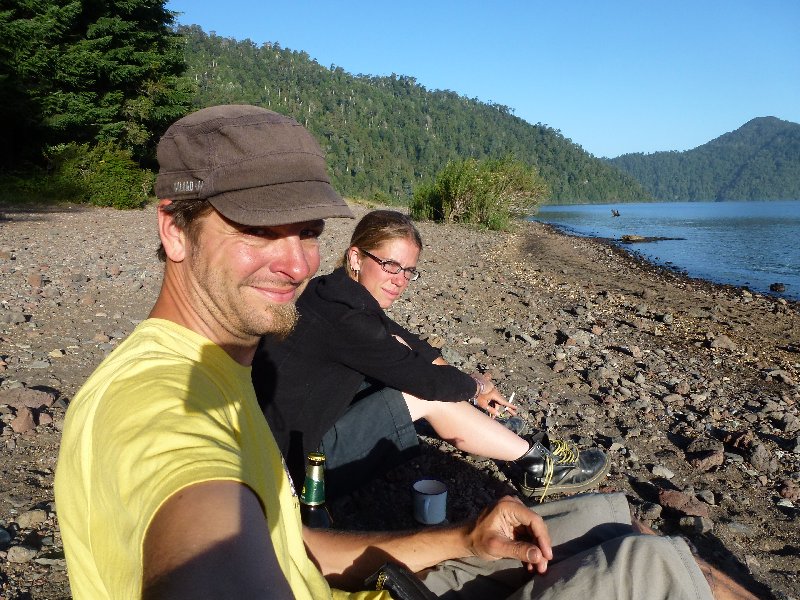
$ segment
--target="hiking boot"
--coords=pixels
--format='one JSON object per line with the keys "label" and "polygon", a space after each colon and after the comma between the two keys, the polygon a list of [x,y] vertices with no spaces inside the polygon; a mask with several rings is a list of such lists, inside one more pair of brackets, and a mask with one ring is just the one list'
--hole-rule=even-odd
{"label": "hiking boot", "polygon": [[508,417],[499,417],[495,420],[511,431],[519,436],[523,436],[528,430],[528,426],[525,420],[517,416],[512,416]]}
{"label": "hiking boot", "polygon": [[520,472],[512,479],[523,497],[530,498],[539,498],[540,503],[545,495],[555,493],[570,494],[586,490],[595,486],[606,476],[609,468],[609,459],[603,451],[595,448],[579,451],[575,445],[561,440],[551,439],[542,431],[532,436],[523,436],[531,446],[527,453],[512,463]]}

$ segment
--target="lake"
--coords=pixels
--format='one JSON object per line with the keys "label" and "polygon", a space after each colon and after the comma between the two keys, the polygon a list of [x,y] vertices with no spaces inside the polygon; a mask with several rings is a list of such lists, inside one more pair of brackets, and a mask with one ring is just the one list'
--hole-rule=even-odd
{"label": "lake", "polygon": [[[569,232],[585,236],[619,239],[624,235],[678,239],[620,245],[654,263],[684,272],[691,277],[706,279],[713,282],[746,287],[751,290],[800,301],[800,200],[763,202],[695,202],[543,206],[528,219],[552,224]],[[781,294],[775,294],[768,289],[772,283],[783,283],[786,290]],[[612,216],[612,210],[619,211],[619,216]]]}

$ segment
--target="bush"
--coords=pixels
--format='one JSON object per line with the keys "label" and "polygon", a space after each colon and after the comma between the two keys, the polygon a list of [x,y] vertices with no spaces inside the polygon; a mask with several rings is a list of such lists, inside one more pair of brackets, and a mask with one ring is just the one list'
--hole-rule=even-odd
{"label": "bush", "polygon": [[92,147],[72,143],[57,146],[50,149],[48,155],[52,168],[52,176],[58,189],[74,192],[78,201],[89,202],[94,205],[121,208],[140,208],[146,204],[152,189],[154,176],[151,172],[140,169],[133,159],[130,152],[119,148],[110,143],[102,143]]}
{"label": "bush", "polygon": [[539,200],[548,193],[547,186],[536,170],[510,158],[481,160],[469,159],[448,163],[432,183],[424,184],[416,188],[411,201],[410,210],[412,218],[433,220],[440,222],[456,222],[482,225],[494,230],[507,229],[512,219],[532,213]]}
{"label": "bush", "polygon": [[0,174],[0,203],[13,205],[22,204],[49,204],[55,202],[64,202],[77,201],[79,196],[80,188],[75,182],[67,182],[57,181],[43,169],[39,167],[28,167],[27,169],[17,172]]}

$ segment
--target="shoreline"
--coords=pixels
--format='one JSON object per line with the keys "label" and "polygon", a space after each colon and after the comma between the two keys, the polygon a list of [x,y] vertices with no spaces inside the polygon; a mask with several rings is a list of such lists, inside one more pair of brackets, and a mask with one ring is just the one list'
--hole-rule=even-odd
{"label": "shoreline", "polygon": [[[676,265],[672,266],[657,263],[633,249],[629,243],[613,238],[580,234],[558,225],[536,221],[541,225],[550,228],[555,232],[568,237],[585,238],[618,250],[627,254],[629,258],[643,265],[649,266],[661,275],[670,275],[698,286],[705,286],[735,295],[740,295],[746,292],[753,296],[759,296],[777,301],[783,301],[796,307],[800,307],[800,298],[795,298],[775,292],[764,292],[751,289],[747,286],[719,282],[700,277],[693,277],[684,269]],[[682,238],[664,238],[668,239],[684,239]]]}
{"label": "shoreline", "polygon": [[[800,586],[796,533],[800,519],[800,311],[797,303],[680,276],[600,240],[571,236],[540,222],[525,223],[508,234],[423,222],[418,223],[424,242],[419,279],[391,310],[392,318],[442,349],[446,359],[464,370],[489,372],[507,398],[512,393],[528,423],[585,446],[600,445],[612,458],[612,469],[602,490],[625,492],[637,516],[658,530],[687,536],[703,556],[765,598],[793,598]],[[161,266],[156,257],[155,206],[127,212],[83,207],[3,210],[0,235],[0,456],[5,486],[0,491],[0,527],[14,535],[0,546],[6,579],[2,593],[11,598],[26,592],[36,600],[62,600],[69,597],[52,494],[52,480],[65,410],[74,393],[97,364],[146,316],[159,290]],[[422,475],[442,478],[449,485],[448,518],[452,522],[475,516],[487,502],[513,491],[498,464],[458,452],[445,442],[423,436],[420,456],[331,507],[338,528],[402,529],[416,526],[411,518],[409,485]],[[356,221],[330,219],[321,242],[321,274],[333,270]],[[6,562],[11,548],[31,545],[28,562]],[[358,218],[373,207],[350,203]],[[17,418],[30,417],[28,430]],[[33,408],[16,402],[28,398]]]}
{"label": "shoreline", "polygon": [[659,264],[633,249],[635,243],[648,243],[665,240],[681,240],[686,238],[647,238],[640,242],[626,242],[620,239],[584,234],[571,230],[566,226],[538,221],[527,221],[538,223],[566,236],[591,239],[599,243],[608,245],[617,249],[627,252],[632,259],[648,264],[654,268],[699,284],[705,284],[727,290],[733,293],[740,293],[745,291],[753,295],[758,295],[777,300],[783,300],[796,306],[800,306],[800,290],[796,292],[797,296],[777,292],[752,290],[746,285],[740,285],[720,282],[700,277],[693,277],[684,269],[677,265]]}

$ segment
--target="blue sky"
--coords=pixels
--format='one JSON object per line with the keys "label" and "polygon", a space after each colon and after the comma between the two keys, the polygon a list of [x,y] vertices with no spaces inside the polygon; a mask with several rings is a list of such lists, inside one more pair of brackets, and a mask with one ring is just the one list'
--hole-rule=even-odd
{"label": "blue sky", "polygon": [[429,90],[448,89],[468,97],[506,105],[527,122],[548,124],[594,155],[613,157],[624,153],[691,149],[740,126],[754,117],[773,116],[800,124],[800,0],[550,0],[372,1],[168,0],[167,8],[178,13],[178,23],[200,25],[206,32],[256,43],[279,42],[282,47],[304,51],[326,68],[334,64],[353,74],[412,76]]}

